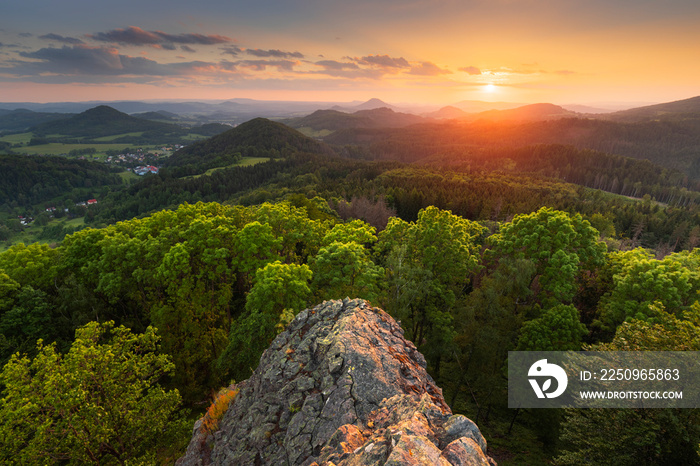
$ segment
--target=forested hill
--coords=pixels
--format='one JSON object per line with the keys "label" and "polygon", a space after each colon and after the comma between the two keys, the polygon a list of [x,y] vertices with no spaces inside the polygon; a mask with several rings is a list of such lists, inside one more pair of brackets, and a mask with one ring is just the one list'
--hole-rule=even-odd
{"label": "forested hill", "polygon": [[103,186],[116,186],[122,183],[121,177],[110,167],[104,164],[62,157],[53,157],[26,155],[0,155],[0,202],[7,203],[16,203],[22,206],[29,204],[36,204],[61,197],[79,200],[94,196],[93,192]]}
{"label": "forested hill", "polygon": [[618,121],[633,122],[647,121],[659,119],[670,120],[678,120],[690,118],[696,119],[700,119],[700,96],[672,102],[630,109],[600,116],[600,118],[606,119],[610,119]]}
{"label": "forested hill", "polygon": [[295,128],[302,128],[307,127],[316,130],[322,130],[324,129],[333,131],[346,128],[373,128],[402,127],[425,122],[430,120],[420,116],[397,112],[387,107],[367,110],[361,110],[353,113],[349,113],[333,110],[319,110],[305,117],[286,120],[285,123]]}
{"label": "forested hill", "polygon": [[329,154],[333,151],[324,144],[312,139],[285,125],[262,118],[256,118],[206,140],[194,143],[176,152],[166,161],[165,166],[170,168],[181,167],[191,167],[200,173],[210,168],[230,165],[237,162],[242,157],[263,157],[276,158],[283,157],[300,152],[307,152],[321,154]]}
{"label": "forested hill", "polygon": [[576,113],[567,110],[557,105],[546,103],[538,103],[519,107],[512,109],[506,109],[500,110],[496,109],[478,113],[474,115],[470,115],[463,117],[470,120],[507,121],[516,121],[520,122],[549,120],[570,117],[575,117]]}
{"label": "forested hill", "polygon": [[437,155],[448,153],[460,157],[481,149],[513,148],[537,144],[562,144],[640,159],[647,159],[663,167],[682,171],[696,180],[700,179],[700,118],[675,121],[652,121],[637,123],[629,123],[579,118],[563,118],[563,119],[525,123],[480,121],[474,122],[448,122],[417,125],[406,128],[363,129],[359,128],[339,130],[323,139],[326,143],[338,145],[361,145],[376,158],[389,158],[412,162]]}
{"label": "forested hill", "polygon": [[48,122],[36,126],[30,129],[37,135],[45,135],[58,134],[76,137],[92,138],[133,132],[154,131],[165,133],[178,133],[183,131],[181,127],[173,124],[159,122],[133,117],[105,105],[101,105],[66,119]]}

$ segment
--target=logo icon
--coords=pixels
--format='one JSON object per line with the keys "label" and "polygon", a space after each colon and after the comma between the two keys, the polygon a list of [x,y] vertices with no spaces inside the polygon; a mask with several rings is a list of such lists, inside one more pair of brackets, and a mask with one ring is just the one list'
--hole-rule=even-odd
{"label": "logo icon", "polygon": [[[561,395],[566,389],[568,382],[568,378],[565,371],[559,365],[547,363],[547,359],[542,359],[535,362],[530,368],[528,372],[528,377],[547,377],[543,382],[541,387],[537,379],[529,378],[529,381],[538,398],[555,398]],[[557,381],[556,391],[548,392],[552,384],[552,377]]]}

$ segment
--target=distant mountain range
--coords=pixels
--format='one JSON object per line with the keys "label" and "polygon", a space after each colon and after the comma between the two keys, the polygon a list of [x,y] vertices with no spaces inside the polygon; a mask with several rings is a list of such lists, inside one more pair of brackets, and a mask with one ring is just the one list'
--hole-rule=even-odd
{"label": "distant mountain range", "polygon": [[[319,110],[329,110],[350,114],[368,110],[389,109],[398,114],[410,114],[432,119],[475,118],[494,120],[513,120],[522,119],[527,121],[585,115],[589,117],[634,122],[646,119],[664,119],[673,118],[678,114],[700,113],[700,96],[690,99],[614,112],[610,109],[596,106],[571,105],[555,106],[548,104],[525,105],[521,103],[503,102],[463,101],[438,109],[431,109],[393,105],[376,98],[363,102],[317,102],[265,101],[249,99],[233,99],[221,101],[146,101],[35,103],[0,103],[0,133],[25,131],[32,127],[51,121],[63,119],[103,105],[138,118],[165,123],[179,123],[191,126],[211,122],[236,125],[257,117],[276,119],[304,118]],[[386,114],[389,122],[396,122],[396,115]],[[351,126],[357,124],[357,119],[347,120]],[[371,124],[375,125],[377,119],[370,115]]]}
{"label": "distant mountain range", "polygon": [[[422,133],[421,144],[443,131],[445,138],[468,137],[472,143],[481,145],[528,144],[565,144],[610,153],[651,160],[663,166],[682,170],[696,180],[700,178],[700,97],[604,114],[575,112],[564,107],[545,103],[511,107],[510,103],[489,103],[499,108],[469,113],[485,103],[466,101],[417,116],[378,99],[334,108],[318,109],[319,103],[303,103],[265,102],[240,99],[214,103],[170,103],[192,109],[214,108],[221,116],[236,111],[283,112],[313,109],[303,114],[275,118],[288,126],[332,144],[362,146],[386,138],[385,131],[401,131],[392,137],[402,143]],[[100,105],[76,114],[39,112],[28,109],[0,109],[0,133],[31,131],[37,141],[61,142],[81,139],[86,140],[115,135],[124,135],[117,141],[133,144],[184,136],[188,133],[215,136],[238,124],[245,129],[244,121],[206,124],[207,120],[191,119],[185,123],[180,114],[162,108],[130,115],[109,106]],[[234,154],[255,155],[252,143],[233,142]],[[212,149],[220,160],[206,165],[230,162],[230,143],[221,144],[227,150]],[[267,157],[281,151],[277,146],[268,147],[257,139],[255,143]],[[273,141],[294,141],[293,137],[272,134]],[[429,129],[443,124],[455,127],[459,131]],[[132,110],[157,104],[131,102]]]}

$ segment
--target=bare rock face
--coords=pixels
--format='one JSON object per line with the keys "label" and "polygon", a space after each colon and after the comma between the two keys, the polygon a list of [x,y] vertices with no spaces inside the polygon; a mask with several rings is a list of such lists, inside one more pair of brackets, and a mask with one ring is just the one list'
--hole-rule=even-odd
{"label": "bare rock face", "polygon": [[328,301],[300,313],[262,355],[259,366],[249,380],[237,384],[238,395],[227,411],[216,434],[208,435],[196,423],[193,437],[186,454],[176,463],[182,466],[215,464],[220,465],[303,465],[307,466],[376,465],[496,465],[486,454],[486,442],[475,423],[461,415],[453,415],[443,399],[441,390],[427,373],[425,359],[412,343],[404,338],[402,328],[385,312],[362,301],[347,299],[343,301]]}

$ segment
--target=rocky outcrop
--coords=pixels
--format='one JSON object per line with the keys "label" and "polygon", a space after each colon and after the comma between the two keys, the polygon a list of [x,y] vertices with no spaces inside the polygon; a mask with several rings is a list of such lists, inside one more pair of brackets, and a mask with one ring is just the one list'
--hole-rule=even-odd
{"label": "rocky outcrop", "polygon": [[475,423],[461,415],[453,415],[443,399],[441,390],[427,373],[425,359],[412,343],[403,337],[403,330],[389,315],[361,300],[328,301],[314,308],[302,311],[262,355],[259,366],[249,380],[237,384],[238,394],[223,418],[218,431],[212,435],[203,432],[198,421],[186,454],[177,463],[182,466],[214,464],[229,465],[496,465],[486,454],[486,442]]}

